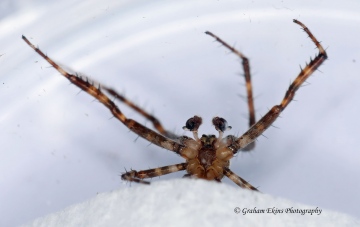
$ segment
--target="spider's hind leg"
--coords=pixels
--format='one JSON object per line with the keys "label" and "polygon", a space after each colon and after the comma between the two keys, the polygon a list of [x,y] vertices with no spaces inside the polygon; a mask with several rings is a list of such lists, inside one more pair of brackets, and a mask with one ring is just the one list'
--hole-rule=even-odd
{"label": "spider's hind leg", "polygon": [[[217,36],[212,33],[208,31],[204,33],[211,36],[214,38],[233,53],[237,55],[238,57],[242,59],[242,64],[244,72],[244,76],[246,84],[247,96],[247,101],[249,112],[249,129],[256,122],[254,105],[252,87],[250,69],[249,61],[248,58],[239,51],[234,48],[221,39]],[[255,142],[252,142],[240,151],[249,151],[255,148]]]}
{"label": "spider's hind leg", "polygon": [[145,184],[149,184],[151,183],[142,179],[149,178],[151,178],[168,174],[180,171],[186,170],[188,164],[186,163],[181,163],[179,164],[172,165],[151,169],[138,171],[132,170],[121,175],[122,179],[127,181]]}
{"label": "spider's hind leg", "polygon": [[224,175],[225,175],[236,184],[242,188],[247,189],[253,190],[254,191],[258,191],[258,189],[253,186],[242,178],[237,175],[228,168],[226,167],[224,167]]}

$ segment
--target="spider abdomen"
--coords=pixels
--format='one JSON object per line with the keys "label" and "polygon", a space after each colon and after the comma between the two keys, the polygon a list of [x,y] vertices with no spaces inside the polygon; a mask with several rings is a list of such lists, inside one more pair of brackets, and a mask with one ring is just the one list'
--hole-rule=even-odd
{"label": "spider abdomen", "polygon": [[198,178],[209,180],[215,180],[219,181],[223,178],[224,174],[224,167],[229,167],[229,163],[230,155],[232,158],[232,154],[231,150],[226,147],[216,149],[215,147],[216,137],[203,135],[201,139],[202,145],[198,150],[198,154],[195,158],[187,159],[187,171],[189,175]]}

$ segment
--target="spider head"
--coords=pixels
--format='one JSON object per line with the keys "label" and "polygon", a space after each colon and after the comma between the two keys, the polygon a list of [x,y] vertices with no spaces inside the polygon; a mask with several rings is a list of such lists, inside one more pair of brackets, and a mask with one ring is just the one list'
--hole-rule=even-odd
{"label": "spider head", "polygon": [[207,135],[203,134],[200,139],[202,146],[202,147],[209,148],[214,146],[214,144],[217,140],[216,136],[214,135]]}
{"label": "spider head", "polygon": [[186,122],[185,126],[183,126],[183,129],[186,130],[193,132],[194,138],[205,146],[210,145],[212,145],[214,141],[219,141],[222,139],[223,135],[224,132],[232,128],[231,126],[228,126],[227,122],[224,118],[218,117],[213,117],[212,122],[215,127],[215,128],[219,133],[219,137],[217,138],[213,135],[203,135],[199,140],[198,133],[198,129],[202,123],[202,118],[196,115],[193,117],[188,119]]}

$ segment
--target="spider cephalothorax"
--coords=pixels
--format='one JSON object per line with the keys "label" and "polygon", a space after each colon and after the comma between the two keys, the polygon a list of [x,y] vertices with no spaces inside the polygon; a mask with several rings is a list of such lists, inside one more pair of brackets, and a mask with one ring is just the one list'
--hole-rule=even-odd
{"label": "spider cephalothorax", "polygon": [[215,180],[220,181],[224,175],[224,168],[229,168],[229,159],[231,159],[233,155],[232,151],[226,148],[228,147],[227,140],[222,138],[223,132],[232,127],[228,127],[225,119],[216,117],[212,120],[215,127],[219,132],[219,137],[212,135],[202,135],[200,139],[198,136],[198,129],[202,121],[200,117],[196,116],[188,120],[183,128],[193,132],[194,139],[184,136],[180,137],[180,141],[184,146],[183,151],[186,155],[182,156],[187,160],[187,168],[188,176],[210,180]]}
{"label": "spider cephalothorax", "polygon": [[[35,46],[24,36],[22,37],[27,44],[32,48],[73,84],[77,86],[91,95],[109,109],[113,116],[121,122],[132,131],[141,137],[158,146],[174,152],[185,159],[184,163],[157,168],[139,171],[132,170],[123,174],[121,179],[134,182],[149,184],[145,179],[185,170],[187,171],[186,177],[192,177],[205,179],[219,181],[225,176],[241,187],[257,191],[258,190],[229,169],[229,160],[237,153],[241,151],[248,151],[253,149],[257,138],[278,118],[280,114],[292,100],[296,92],[304,82],[327,58],[326,52],[321,45],[306,26],[296,19],[292,21],[301,26],[308,35],[319,51],[315,58],[310,61],[299,74],[290,86],[281,102],[270,109],[261,119],[256,122],[255,116],[249,62],[244,55],[210,32],[205,32],[242,59],[242,62],[246,84],[248,108],[249,108],[249,128],[244,134],[239,137],[230,135],[223,138],[223,132],[231,128],[224,119],[219,117],[213,118],[212,122],[220,136],[210,135],[202,135],[199,139],[198,134],[198,129],[202,122],[202,118],[195,116],[188,120],[183,128],[193,133],[194,139],[186,136],[179,136],[164,129],[159,120],[139,107],[123,96],[112,89],[101,85],[95,86],[86,78],[82,78],[67,72]],[[109,97],[124,103],[152,122],[153,126],[155,130],[150,129],[132,119],[127,118]]]}

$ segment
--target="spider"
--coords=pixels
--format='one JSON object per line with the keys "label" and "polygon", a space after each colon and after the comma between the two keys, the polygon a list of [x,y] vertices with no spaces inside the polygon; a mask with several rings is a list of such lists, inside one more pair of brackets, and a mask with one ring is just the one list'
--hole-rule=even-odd
{"label": "spider", "polygon": [[[239,137],[231,135],[224,137],[224,131],[231,129],[226,120],[220,117],[213,117],[212,122],[219,135],[203,135],[199,138],[198,129],[202,122],[202,118],[196,115],[187,120],[183,129],[192,132],[193,138],[185,136],[179,136],[165,129],[157,118],[145,111],[123,96],[111,88],[101,85],[94,85],[94,82],[90,82],[87,77],[83,77],[69,73],[61,67],[39,49],[32,44],[25,36],[21,36],[23,40],[43,58],[72,83],[95,98],[111,111],[113,116],[119,120],[128,128],[136,134],[155,145],[178,154],[186,160],[183,163],[156,168],[138,171],[133,170],[128,171],[121,175],[121,178],[126,181],[149,184],[145,179],[185,170],[187,172],[183,177],[188,177],[219,181],[225,176],[242,188],[258,191],[257,189],[245,180],[231,171],[229,167],[231,158],[240,151],[249,151],[253,149],[255,145],[255,141],[279,116],[292,100],[296,92],[304,82],[327,58],[327,54],[325,50],[305,25],[294,18],[293,22],[299,25],[308,35],[319,51],[315,58],[310,60],[289,87],[285,95],[280,104],[273,107],[259,120],[256,123],[253,100],[249,61],[243,54],[229,45],[217,36],[210,32],[206,31],[205,34],[209,35],[239,57],[242,61],[247,92],[247,100],[249,111],[249,128],[244,134]],[[156,130],[149,129],[135,120],[127,118],[109,97],[110,96],[121,101],[136,111],[151,122]]]}

